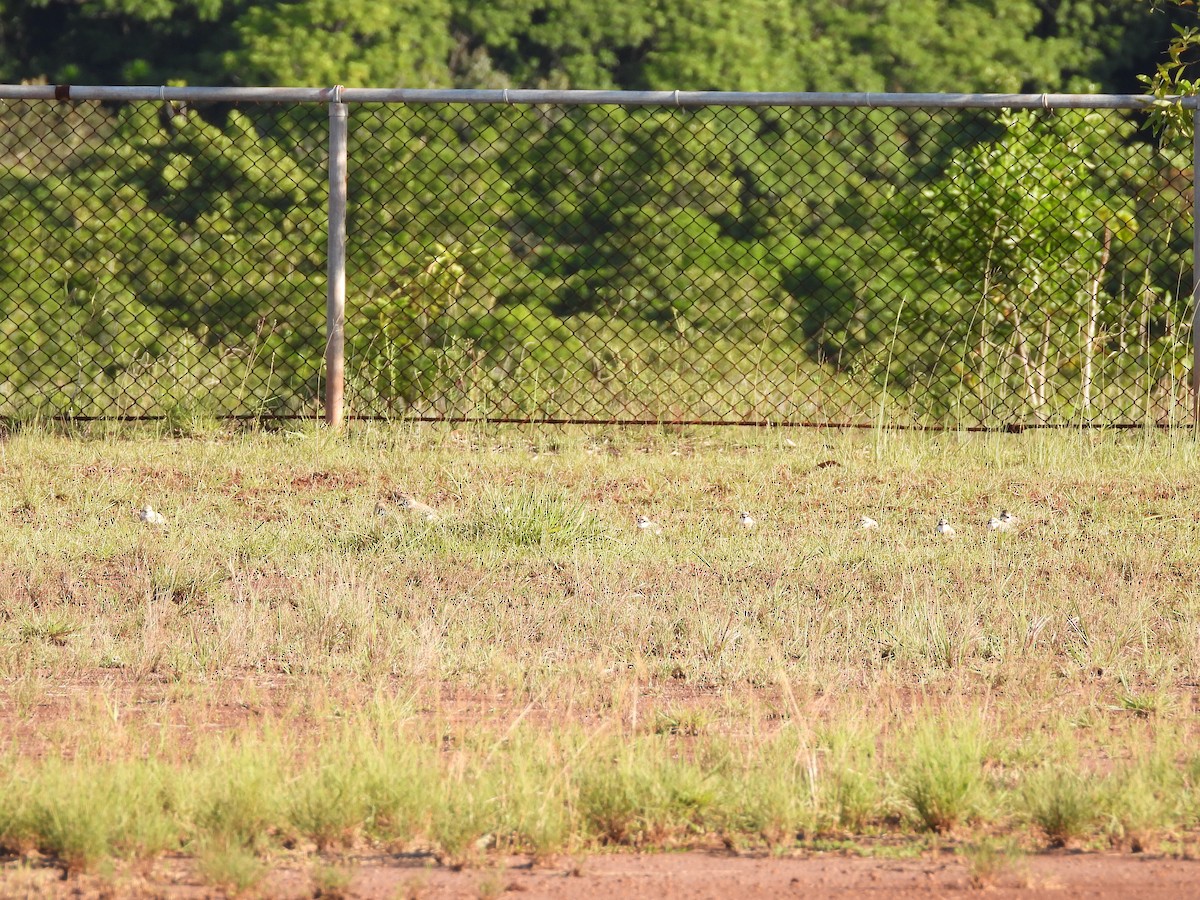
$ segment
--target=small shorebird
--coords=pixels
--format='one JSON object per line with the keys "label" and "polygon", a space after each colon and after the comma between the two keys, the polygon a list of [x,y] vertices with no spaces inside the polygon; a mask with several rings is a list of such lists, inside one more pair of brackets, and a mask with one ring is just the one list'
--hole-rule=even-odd
{"label": "small shorebird", "polygon": [[739,523],[741,527],[748,529],[753,529],[757,523],[748,511],[741,511],[739,514]]}
{"label": "small shorebird", "polygon": [[148,504],[137,511],[138,518],[143,523],[155,526],[166,526],[166,520],[164,516],[155,510]]}
{"label": "small shorebird", "polygon": [[662,534],[662,529],[658,524],[644,515],[640,514],[636,516],[636,525],[638,529],[644,533],[659,536]]}
{"label": "small shorebird", "polygon": [[945,517],[940,517],[935,528],[935,532],[939,535],[946,536],[953,536],[955,533],[955,529],[949,523]]}
{"label": "small shorebird", "polygon": [[437,511],[433,508],[405,492],[396,492],[393,496],[397,501],[400,508],[420,515],[429,522],[439,517]]}
{"label": "small shorebird", "polygon": [[879,528],[878,522],[870,517],[865,515],[861,517],[859,527],[860,530],[874,530]]}
{"label": "small shorebird", "polygon": [[993,517],[987,521],[987,526],[990,530],[999,531],[1008,531],[1013,529],[1018,521],[1016,517],[1011,515],[1007,510],[1003,510],[998,517]]}

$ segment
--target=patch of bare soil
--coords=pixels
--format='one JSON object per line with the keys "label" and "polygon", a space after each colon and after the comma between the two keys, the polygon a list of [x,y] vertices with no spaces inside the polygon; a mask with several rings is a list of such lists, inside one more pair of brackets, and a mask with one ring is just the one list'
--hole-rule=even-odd
{"label": "patch of bare soil", "polygon": [[[538,703],[506,692],[466,688],[458,685],[390,677],[363,686],[353,681],[331,686],[316,678],[253,671],[231,672],[217,676],[177,679],[166,673],[139,674],[123,669],[95,669],[64,673],[43,669],[32,671],[22,684],[0,679],[0,749],[29,757],[71,752],[61,741],[64,729],[76,734],[88,722],[110,723],[115,709],[122,724],[136,731],[138,725],[167,730],[173,746],[185,752],[200,736],[234,730],[265,720],[286,720],[291,731],[299,733],[314,725],[313,705],[356,706],[385,695],[413,701],[415,713],[441,726],[458,724],[507,730],[517,718],[529,724],[573,722],[588,725],[612,713],[593,707],[584,708],[567,703]],[[669,680],[641,687],[637,700],[637,716],[646,723],[685,710],[711,710],[715,719],[727,697],[726,692]],[[768,707],[777,709],[784,701],[759,690],[746,694],[769,699]]]}
{"label": "patch of bare soil", "polygon": [[[36,758],[51,752],[71,754],[68,738],[86,733],[88,724],[100,723],[110,734],[115,710],[124,730],[159,729],[171,735],[170,744],[184,754],[203,736],[239,729],[266,721],[286,721],[290,731],[299,734],[327,722],[326,707],[356,707],[387,696],[412,702],[416,715],[439,728],[456,726],[505,731],[517,720],[532,725],[639,726],[685,735],[706,732],[734,735],[747,724],[729,717],[729,706],[738,700],[745,715],[756,715],[755,734],[763,734],[780,725],[794,707],[810,722],[840,721],[847,711],[836,703],[836,691],[814,690],[801,697],[784,695],[778,688],[742,686],[734,689],[667,679],[638,683],[636,696],[622,696],[623,709],[610,709],[611,697],[600,691],[583,704],[571,696],[533,699],[507,690],[392,676],[365,684],[353,681],[331,683],[314,676],[295,676],[280,671],[234,670],[211,676],[176,677],[162,670],[140,673],[127,669],[82,669],[64,673],[47,668],[31,670],[24,679],[0,679],[0,751]],[[914,709],[934,706],[942,697],[901,685],[882,685],[866,696],[878,708],[891,711],[890,721],[908,722]],[[1083,680],[1064,688],[1048,706],[1061,709],[1086,707],[1095,685]],[[1200,692],[1181,698],[1177,710],[1192,736],[1200,726]],[[1114,764],[1104,751],[1085,750],[1089,764],[1099,773]],[[861,694],[870,686],[852,685]],[[698,715],[698,721],[689,723],[688,714]]]}
{"label": "patch of bare soil", "polygon": [[[304,864],[276,866],[249,895],[285,899],[327,896],[362,898],[461,898],[511,896],[525,898],[577,898],[581,900],[652,897],[658,900],[697,900],[701,898],[852,897],[961,897],[976,893],[992,898],[1137,898],[1141,900],[1200,897],[1200,862],[1188,859],[1085,853],[1049,853],[1027,858],[1017,868],[982,886],[975,886],[961,861],[948,852],[912,859],[895,860],[834,855],[755,857],[696,851],[680,853],[599,855],[537,866],[524,859],[509,859],[491,866],[457,871],[438,866],[422,856],[365,856],[341,861],[351,878],[340,894],[318,893],[310,869]],[[11,863],[0,866],[0,897],[158,897],[170,899],[224,897],[224,892],[201,883],[185,859],[142,874],[62,879],[55,870]]]}

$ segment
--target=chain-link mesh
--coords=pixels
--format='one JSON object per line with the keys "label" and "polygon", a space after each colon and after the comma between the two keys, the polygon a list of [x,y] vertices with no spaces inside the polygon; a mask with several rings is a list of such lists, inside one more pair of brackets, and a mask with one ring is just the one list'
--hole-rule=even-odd
{"label": "chain-link mesh", "polygon": [[1016,423],[1085,421],[1115,423],[1181,419],[1185,412],[1191,241],[1187,166],[1137,133],[1129,115],[1105,110],[1010,113],[894,109],[365,106],[351,108],[351,384],[355,412],[447,417],[822,423],[894,422],[996,427]]}
{"label": "chain-link mesh", "polygon": [[[1191,162],[1189,149],[1159,145],[1131,113],[1111,110],[1004,111],[932,109],[562,106],[362,103],[350,105],[346,363],[349,415],[462,419],[889,424],[970,427],[1079,423],[1126,424],[1188,422],[1190,417]],[[180,108],[151,102],[118,105],[2,103],[0,226],[3,318],[0,414],[139,416],[198,410],[218,415],[310,415],[320,401],[324,343],[328,121],[325,105]]]}
{"label": "chain-link mesh", "polygon": [[313,414],[324,339],[327,126],[325,108],[201,106],[137,103],[108,107],[93,103],[56,103],[0,102],[0,306],[3,316],[0,358],[0,414],[11,416],[147,417],[151,416]]}

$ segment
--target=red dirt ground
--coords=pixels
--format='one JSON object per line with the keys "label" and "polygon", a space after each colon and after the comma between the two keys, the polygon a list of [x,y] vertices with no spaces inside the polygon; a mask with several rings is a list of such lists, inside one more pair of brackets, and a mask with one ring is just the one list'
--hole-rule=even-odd
{"label": "red dirt ground", "polygon": [[[510,896],[523,898],[579,898],[585,900],[652,897],[656,900],[698,900],[702,898],[851,897],[961,897],[976,893],[992,898],[1131,898],[1149,900],[1200,897],[1200,861],[1148,856],[1060,852],[1029,857],[983,886],[973,885],[963,862],[948,851],[900,860],[833,855],[770,857],[733,856],[727,853],[694,851],[681,853],[595,855],[581,859],[533,865],[526,860],[509,859],[507,865],[455,871],[437,866],[425,858],[366,856],[342,861],[353,874],[343,893],[316,893],[308,868],[280,865],[248,895],[289,900],[318,897],[375,898],[464,898]],[[118,876],[103,880],[87,876],[62,880],[55,870],[0,866],[0,896],[7,898],[161,897],[176,900],[227,896],[201,883],[183,862],[173,866],[159,866],[152,876]]]}
{"label": "red dirt ground", "polygon": [[[725,854],[691,852],[674,854],[594,856],[565,867],[512,868],[502,873],[430,871],[397,879],[397,871],[365,866],[351,885],[358,897],[397,897],[397,888],[409,883],[424,897],[469,897],[492,893],[498,884],[508,893],[525,898],[616,898],[653,897],[659,900],[689,900],[703,898],[848,897],[869,896],[894,898],[959,895],[972,887],[965,866],[948,854],[943,858],[888,860],[835,856],[767,858],[737,857]],[[986,888],[990,897],[1033,896],[1116,898],[1165,898],[1200,897],[1200,862],[1097,855],[1054,855],[1028,859],[1025,871],[1004,876]]]}

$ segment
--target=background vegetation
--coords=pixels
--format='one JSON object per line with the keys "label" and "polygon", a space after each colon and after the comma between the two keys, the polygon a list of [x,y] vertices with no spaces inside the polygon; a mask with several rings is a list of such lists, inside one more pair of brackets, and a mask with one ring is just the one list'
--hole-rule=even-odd
{"label": "background vegetation", "polygon": [[[356,413],[866,421],[885,409],[898,419],[996,425],[1015,420],[1165,421],[1177,417],[1186,352],[1190,245],[1187,142],[1158,141],[1141,118],[1119,113],[1028,115],[847,110],[659,110],[355,106],[351,130],[351,402]],[[324,302],[324,109],[5,104],[0,205],[3,412],[76,414],[305,413],[319,394]],[[5,77],[108,82],[865,90],[1132,90],[1165,51],[1171,24],[1194,14],[1135,3],[1071,4],[970,2],[689,5],[685,14],[646,3],[613,15],[600,4],[351,4],[336,13],[319,3],[5,4],[0,20]]]}
{"label": "background vegetation", "polygon": [[602,0],[438,0],[424,4],[355,1],[335,6],[316,0],[256,3],[245,0],[114,0],[83,4],[62,0],[5,0],[0,9],[0,80],[47,77],[50,81],[101,84],[158,84],[179,78],[193,84],[351,85],[376,87],[523,86],[641,89],[935,91],[1077,90],[1094,84],[1119,93],[1135,89],[1137,75],[1153,70],[1177,24],[1195,14],[1173,4],[1155,14],[1150,3],[1133,0],[1066,2],[1056,0],[928,0],[899,4],[867,0],[806,0],[803,4],[750,0],[633,3],[616,12]]}

